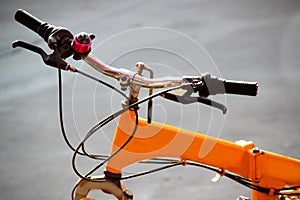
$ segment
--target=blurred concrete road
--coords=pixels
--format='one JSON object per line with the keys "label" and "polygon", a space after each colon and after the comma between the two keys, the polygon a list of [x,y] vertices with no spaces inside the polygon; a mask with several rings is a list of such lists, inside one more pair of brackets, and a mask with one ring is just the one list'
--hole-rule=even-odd
{"label": "blurred concrete road", "polygon": [[[19,49],[13,50],[10,45],[13,40],[20,39],[31,42],[46,48],[46,46],[40,38],[14,21],[13,16],[16,9],[23,8],[46,21],[70,28],[74,33],[84,31],[96,33],[98,44],[111,36],[130,29],[148,27],[158,27],[171,29],[184,33],[203,45],[217,65],[222,77],[241,80],[257,80],[260,86],[258,98],[227,96],[226,101],[229,110],[220,137],[233,141],[242,139],[254,141],[256,145],[264,149],[300,159],[300,97],[299,93],[300,77],[299,59],[300,45],[300,2],[296,0],[238,0],[216,1],[201,0],[175,1],[143,1],[139,0],[127,1],[57,1],[30,0],[26,1],[9,0],[1,3],[0,22],[0,151],[0,191],[2,200],[68,199],[77,178],[70,165],[72,153],[65,145],[60,134],[57,107],[56,71],[49,67],[44,67],[40,58],[33,54]],[[242,186],[224,178],[215,184],[210,181],[214,174],[205,170],[180,167],[134,180],[126,181],[126,185],[133,190],[136,199],[234,199],[240,195],[250,196],[251,192]],[[85,79],[64,73],[65,107],[65,123],[72,143],[79,142],[77,132],[85,132],[96,122],[95,113],[99,120],[110,112],[113,99],[106,96],[106,89],[100,90],[94,86],[89,89]],[[135,40],[122,40],[97,50],[97,55],[106,60],[117,51],[143,38],[136,37]],[[106,129],[106,140],[95,139],[90,145],[100,146],[107,151],[112,134],[114,124]],[[163,113],[170,119],[178,114],[162,109]],[[182,45],[187,55],[196,56],[194,51]],[[188,107],[186,112],[191,111],[189,115],[191,119],[195,117],[194,107]],[[81,167],[82,173],[90,167],[82,161]],[[98,99],[89,107],[89,97]],[[188,128],[194,124],[187,122],[181,127]],[[85,67],[80,62],[71,62],[77,66]],[[179,73],[186,73],[185,68],[178,68]],[[201,116],[206,112],[205,108],[201,108]],[[174,40],[169,45],[178,46]],[[145,59],[151,60],[147,54]],[[205,126],[205,118],[201,125]],[[158,120],[161,115],[156,113]],[[157,108],[162,108],[163,102]],[[133,64],[129,60],[127,64]]]}

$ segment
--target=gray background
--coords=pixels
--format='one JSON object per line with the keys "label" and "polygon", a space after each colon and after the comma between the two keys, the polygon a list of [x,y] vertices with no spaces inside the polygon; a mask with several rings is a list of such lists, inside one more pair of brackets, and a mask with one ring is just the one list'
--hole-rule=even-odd
{"label": "gray background", "polygon": [[[203,45],[213,59],[224,79],[255,80],[259,82],[259,96],[255,97],[226,96],[226,101],[229,111],[225,118],[223,130],[216,136],[233,141],[242,139],[254,141],[256,145],[264,149],[299,159],[300,97],[299,93],[300,75],[299,61],[300,39],[299,35],[300,25],[300,2],[295,0],[271,0],[187,1],[44,1],[33,0],[23,1],[10,0],[1,3],[0,22],[0,138],[0,187],[1,199],[17,200],[42,199],[68,199],[77,178],[70,167],[72,152],[66,147],[60,134],[57,107],[56,70],[43,66],[41,59],[31,53],[19,49],[13,50],[10,45],[13,40],[20,39],[34,43],[47,48],[40,38],[14,21],[13,16],[16,9],[23,8],[46,21],[67,27],[74,33],[84,31],[96,33],[98,43],[120,32],[136,28],[149,27],[159,27],[171,29],[184,33]],[[239,185],[224,178],[217,183],[209,181],[215,174],[201,169],[180,167],[134,180],[125,181],[128,188],[134,191],[136,199],[234,199],[241,194],[250,196],[250,191]],[[64,73],[64,78],[66,127],[73,143],[78,142],[78,135],[82,136],[95,122],[111,112],[114,101],[119,102],[107,89],[103,89],[73,75]],[[122,41],[107,43],[106,48],[97,48],[95,54],[105,61],[111,61],[118,53],[119,49],[129,48],[133,41],[129,38]],[[100,146],[107,151],[115,122],[105,129],[106,139],[96,137],[91,143],[91,149]],[[185,128],[194,127],[193,121],[195,114],[194,110],[199,106],[180,107],[192,120],[185,120],[181,127]],[[210,111],[201,107],[201,121],[197,131],[206,130]],[[177,126],[178,121],[171,121],[179,113],[173,113],[166,107],[162,119]],[[175,107],[180,105],[158,100],[158,109],[168,106]],[[123,60],[125,66],[133,66],[136,61],[133,56]],[[196,56],[194,51],[183,46],[185,56]],[[90,165],[81,160],[81,171],[87,170]],[[80,62],[68,61],[77,66],[89,71]],[[176,46],[176,41],[168,41],[164,47]],[[176,71],[185,74],[188,70],[177,66]],[[158,113],[153,115],[158,121],[161,115]],[[146,54],[147,61],[151,63],[151,58]],[[167,41],[168,38],[161,38],[161,42]],[[90,97],[96,99],[91,102]],[[198,70],[203,71],[200,65]],[[117,63],[122,63],[120,58]],[[136,40],[144,40],[137,37]]]}

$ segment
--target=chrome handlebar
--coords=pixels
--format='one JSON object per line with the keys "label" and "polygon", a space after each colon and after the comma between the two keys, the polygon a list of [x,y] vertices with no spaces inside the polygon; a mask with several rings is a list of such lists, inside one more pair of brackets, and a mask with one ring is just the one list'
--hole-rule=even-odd
{"label": "chrome handlebar", "polygon": [[157,89],[161,88],[165,88],[178,86],[182,84],[183,82],[183,77],[172,77],[154,78],[150,78],[140,75],[136,72],[127,69],[121,68],[117,68],[110,66],[106,64],[100,60],[94,55],[91,53],[87,54],[89,55],[83,57],[82,60],[84,61],[92,67],[99,72],[103,73],[103,74],[116,79],[121,83],[124,84],[132,84],[136,85],[140,87]]}

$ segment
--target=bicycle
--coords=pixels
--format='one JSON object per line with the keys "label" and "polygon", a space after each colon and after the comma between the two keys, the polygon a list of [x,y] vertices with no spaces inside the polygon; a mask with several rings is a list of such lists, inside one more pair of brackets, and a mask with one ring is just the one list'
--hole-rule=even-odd
{"label": "bicycle", "polygon": [[[96,189],[112,195],[121,200],[128,200],[133,199],[133,193],[124,186],[121,181],[177,166],[187,165],[205,168],[216,172],[216,176],[212,181],[217,181],[220,177],[225,176],[247,187],[252,189],[252,198],[256,200],[294,199],[300,199],[300,160],[287,157],[263,150],[255,146],[253,142],[240,141],[232,142],[181,129],[176,127],[152,121],[152,99],[160,96],[166,99],[182,104],[201,103],[220,110],[225,114],[227,110],[226,106],[209,98],[207,96],[227,93],[231,94],[257,96],[258,82],[234,81],[219,78],[206,73],[199,76],[167,77],[153,78],[153,70],[141,62],[136,63],[136,72],[125,69],[115,68],[104,63],[91,53],[92,40],[96,37],[92,34],[82,33],[74,35],[66,28],[54,26],[44,22],[23,10],[18,10],[15,15],[16,20],[42,37],[48,44],[49,48],[53,50],[52,54],[48,55],[40,47],[21,41],[16,41],[12,44],[13,48],[21,47],[36,53],[41,56],[45,64],[58,69],[59,75],[59,108],[61,128],[66,143],[74,152],[72,163],[75,172],[80,178],[72,192],[72,200],[88,199],[88,193],[92,190]],[[66,136],[63,122],[61,92],[61,69],[85,76],[102,84],[114,90],[124,97],[123,108],[96,124],[86,135],[76,148],[71,145]],[[110,155],[97,155],[89,153],[85,146],[86,141],[97,131],[117,117],[119,118],[111,148]],[[121,87],[121,91],[109,84],[71,66],[64,60],[72,56],[76,60],[82,60],[98,71],[105,75],[118,80]],[[122,170],[129,165],[139,162],[165,164],[165,166],[137,174],[122,177]],[[78,155],[101,161],[102,162],[85,175],[80,174],[76,167],[75,162]],[[199,148],[203,143],[205,139],[213,143],[213,148],[204,156],[199,156]],[[146,120],[138,117],[138,105],[148,101],[148,114]],[[149,96],[140,100],[138,98],[141,87],[149,89]],[[93,176],[91,175],[106,163],[106,169],[103,176]],[[143,76],[143,71],[150,72],[150,77]],[[153,89],[165,89],[154,94]],[[129,90],[129,94],[125,95],[123,91]],[[243,196],[238,199],[248,199]]]}

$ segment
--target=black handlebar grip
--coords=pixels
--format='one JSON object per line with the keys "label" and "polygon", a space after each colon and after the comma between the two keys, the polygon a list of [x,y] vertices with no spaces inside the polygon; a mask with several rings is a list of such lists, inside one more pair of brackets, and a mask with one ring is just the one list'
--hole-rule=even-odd
{"label": "black handlebar grip", "polygon": [[258,92],[258,83],[256,82],[248,82],[240,81],[226,80],[222,83],[224,83],[225,91],[226,93],[242,95],[256,96]]}
{"label": "black handlebar grip", "polygon": [[212,76],[208,73],[205,73],[201,75],[205,87],[200,87],[199,91],[198,91],[200,96],[206,96],[220,94],[228,93],[231,94],[243,95],[256,96],[258,91],[258,84],[257,82],[237,81],[232,80],[228,80],[214,76]]}
{"label": "black handlebar grip", "polygon": [[62,27],[57,27],[53,25],[47,23],[37,18],[26,11],[22,9],[20,9],[16,11],[15,16],[16,21],[17,21],[28,28],[35,32],[40,36],[47,42],[48,42],[49,36],[53,33],[61,28]]}
{"label": "black handlebar grip", "polygon": [[28,28],[37,33],[39,32],[39,29],[40,27],[44,22],[32,15],[26,11],[22,9],[20,9],[16,11],[15,16],[15,20],[17,21]]}

